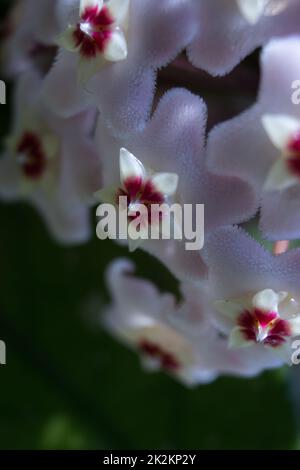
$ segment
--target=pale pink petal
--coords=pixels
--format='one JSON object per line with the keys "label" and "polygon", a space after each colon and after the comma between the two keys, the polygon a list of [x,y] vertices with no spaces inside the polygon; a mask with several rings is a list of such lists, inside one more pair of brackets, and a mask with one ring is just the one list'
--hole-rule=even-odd
{"label": "pale pink petal", "polygon": [[194,2],[195,16],[198,21],[198,30],[188,49],[189,56],[192,63],[196,66],[205,70],[214,75],[223,75],[229,72],[245,58],[249,54],[259,47],[265,44],[273,37],[283,36],[293,34],[297,34],[299,30],[300,7],[298,1],[292,0],[288,8],[279,14],[274,16],[262,16],[256,24],[250,24],[240,11],[236,1],[203,0],[200,2]]}
{"label": "pale pink petal", "polygon": [[68,118],[92,106],[92,93],[86,86],[82,87],[78,79],[77,67],[78,65],[78,58],[75,54],[61,50],[57,57],[55,64],[45,79],[43,86],[43,91],[45,99],[49,108],[64,118]]}

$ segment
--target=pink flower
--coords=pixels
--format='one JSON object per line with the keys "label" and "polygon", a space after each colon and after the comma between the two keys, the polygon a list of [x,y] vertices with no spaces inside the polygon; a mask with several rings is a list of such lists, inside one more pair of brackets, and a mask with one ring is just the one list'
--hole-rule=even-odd
{"label": "pink flower", "polygon": [[5,20],[5,25],[6,35],[2,46],[3,52],[3,69],[6,74],[13,77],[33,68],[44,74],[48,71],[54,59],[57,52],[56,37],[59,31],[58,20],[56,13],[56,4],[58,0],[23,0],[16,3],[13,7],[9,15]]}
{"label": "pink flower", "polygon": [[[150,181],[155,189],[153,197],[169,203],[190,204],[205,204],[205,231],[207,235],[213,230],[222,225],[244,221],[254,211],[252,192],[237,178],[219,177],[208,172],[205,165],[205,142],[206,106],[200,98],[183,89],[174,89],[164,95],[151,119],[144,130],[126,139],[113,137],[100,118],[96,134],[97,146],[102,149],[103,175],[103,189],[98,195],[101,201],[114,201],[119,187],[128,194],[128,189],[124,188],[128,176],[134,178],[134,182],[140,180],[143,187]],[[187,279],[206,275],[206,267],[199,251],[186,251],[184,242],[179,240],[144,240],[142,248],[160,259],[177,277]],[[127,149],[121,152],[121,182],[120,179],[120,149]],[[141,202],[142,193],[138,193],[137,202]],[[135,184],[129,191],[137,190]],[[149,180],[149,174],[154,175]]]}
{"label": "pink flower", "polygon": [[233,348],[247,347],[254,348],[264,348],[283,358],[286,362],[291,363],[293,338],[300,334],[299,260],[300,251],[296,250],[274,257],[239,228],[223,228],[211,235],[206,244],[204,255],[209,267],[209,286],[213,304],[216,311],[215,316],[218,327],[228,338],[229,346]]}
{"label": "pink flower", "polygon": [[299,62],[295,58],[300,52],[300,41],[298,37],[273,40],[264,50],[262,56],[262,75],[259,95],[256,104],[239,116],[216,127],[211,133],[208,146],[208,160],[211,170],[220,174],[241,177],[247,185],[251,185],[256,195],[257,209],[261,203],[261,213],[260,226],[265,236],[272,240],[289,240],[299,238],[300,234],[300,226],[299,222],[300,214],[299,203],[300,199],[299,156],[300,107],[293,103],[292,96],[294,92],[292,85],[294,81],[300,74]]}
{"label": "pink flower", "polygon": [[202,0],[198,2],[191,0],[195,10],[195,16],[198,20],[198,30],[188,49],[189,58],[194,65],[207,71],[213,75],[223,75],[229,72],[247,56],[257,48],[266,44],[272,37],[285,36],[299,33],[300,6],[298,0],[233,0],[229,1],[211,0]]}
{"label": "pink flower", "polygon": [[265,369],[277,367],[283,362],[268,351],[261,349],[246,349],[234,351],[228,348],[226,339],[220,336],[218,330],[212,322],[212,310],[208,302],[209,298],[204,287],[194,284],[185,284],[181,286],[182,300],[177,305],[172,295],[159,293],[155,286],[146,280],[138,278],[132,275],[133,267],[129,261],[119,260],[112,264],[108,271],[107,279],[112,298],[112,304],[107,308],[104,318],[104,323],[106,327],[115,337],[138,353],[145,368],[150,371],[157,371],[161,370],[188,386],[194,386],[198,384],[212,381],[219,375],[224,374],[248,376],[253,376]]}
{"label": "pink flower", "polygon": [[79,63],[79,76],[80,80],[86,81],[105,65],[105,61],[112,62],[124,61],[127,57],[127,44],[125,36],[126,23],[128,15],[130,0],[110,0],[104,3],[103,0],[81,0],[80,4],[79,21],[74,25],[69,25],[67,29],[60,37],[59,41],[61,45],[69,51],[78,53],[80,58]]}
{"label": "pink flower", "polygon": [[[61,20],[61,32],[65,32],[59,41],[65,46],[61,48],[55,64],[46,79],[44,90],[48,104],[54,111],[65,117],[69,117],[89,107],[98,107],[105,123],[117,134],[128,135],[132,132],[143,128],[151,110],[155,89],[155,78],[158,69],[171,61],[190,41],[194,33],[194,24],[191,5],[185,0],[161,0],[154,5],[152,0],[111,0],[104,4],[99,0],[91,2],[72,0],[66,2],[58,0],[58,15]],[[78,73],[84,83],[78,81]]]}
{"label": "pink flower", "polygon": [[85,113],[68,120],[64,120],[52,114],[45,105],[40,94],[41,82],[37,75],[29,73],[20,79],[16,92],[15,105],[16,112],[14,127],[11,136],[7,139],[6,150],[0,161],[0,197],[7,201],[25,200],[33,204],[42,215],[48,225],[51,232],[59,241],[67,243],[76,243],[85,241],[89,238],[91,231],[89,216],[89,206],[93,201],[92,195],[101,182],[101,176],[98,157],[89,135],[94,124],[95,117],[93,113]]}

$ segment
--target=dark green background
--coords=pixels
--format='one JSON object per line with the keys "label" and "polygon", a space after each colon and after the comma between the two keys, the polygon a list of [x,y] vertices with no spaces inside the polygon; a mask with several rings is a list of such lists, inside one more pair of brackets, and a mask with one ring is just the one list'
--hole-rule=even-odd
{"label": "dark green background", "polygon": [[[105,334],[96,323],[97,306],[107,299],[102,277],[105,267],[112,257],[122,254],[113,244],[94,241],[84,247],[67,249],[59,247],[49,239],[41,221],[31,208],[20,206],[0,206],[1,227],[0,248],[1,271],[0,336],[7,344],[7,365],[0,368],[0,448],[85,448],[286,448],[295,447],[297,435],[289,395],[289,386],[286,380],[287,372],[268,373],[255,380],[223,378],[212,384],[190,391],[161,374],[148,375],[141,371],[137,358]],[[144,255],[139,254],[134,257],[142,268],[141,274],[149,272],[152,278],[158,278],[162,289],[174,288],[175,284],[161,267]]]}
{"label": "dark green background", "polygon": [[[127,253],[111,243],[103,243],[95,239],[85,246],[76,248],[60,248],[50,239],[41,220],[31,207],[20,205],[0,205],[0,338],[7,343],[7,366],[0,366],[0,449],[40,449],[177,448],[222,449],[234,448],[278,449],[297,448],[297,432],[290,395],[289,370],[265,374],[254,380],[223,378],[210,385],[189,391],[162,374],[147,375],[140,369],[138,358],[111,339],[99,326],[100,308],[108,299],[103,280],[104,269],[113,258]],[[140,252],[133,256],[138,266],[138,273],[157,281],[161,290],[177,292],[177,282],[155,261]],[[8,105],[0,107],[2,135],[8,129],[10,98]]]}

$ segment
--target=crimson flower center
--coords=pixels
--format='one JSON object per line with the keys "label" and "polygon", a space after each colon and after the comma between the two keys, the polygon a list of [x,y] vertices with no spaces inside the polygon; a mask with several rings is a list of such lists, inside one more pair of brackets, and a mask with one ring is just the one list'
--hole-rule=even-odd
{"label": "crimson flower center", "polygon": [[[127,205],[129,209],[131,205],[137,204],[141,204],[145,206],[148,210],[148,214],[149,222],[151,222],[151,204],[161,204],[165,202],[165,198],[163,194],[156,189],[151,180],[144,180],[141,178],[135,177],[127,178],[123,185],[123,188],[119,188],[117,195],[117,199],[118,201],[120,196],[127,196]],[[138,217],[138,213],[134,216],[129,216],[130,219],[134,219]]]}
{"label": "crimson flower center", "polygon": [[23,134],[23,135],[17,147],[17,153],[20,155],[19,160],[20,165],[25,176],[30,179],[35,180],[40,178],[43,174],[46,168],[47,164],[47,159],[40,139],[37,135],[32,132],[27,132]]}
{"label": "crimson flower center", "polygon": [[291,139],[288,145],[287,152],[288,150],[288,155],[287,164],[290,171],[295,175],[300,178],[300,130],[295,136],[293,139]]}
{"label": "crimson flower center", "polygon": [[111,16],[108,9],[105,5],[101,10],[97,7],[88,7],[83,13],[74,33],[74,37],[77,48],[78,46],[82,55],[88,58],[94,58],[98,52],[103,53],[107,43],[111,37],[114,20]]}
{"label": "crimson flower center", "polygon": [[176,371],[180,368],[180,364],[174,355],[164,350],[159,346],[152,342],[147,340],[141,340],[139,344],[139,348],[142,353],[151,358],[159,360],[162,368],[167,371],[172,372]]}
{"label": "crimson flower center", "polygon": [[265,312],[258,309],[251,310],[253,311],[246,310],[238,317],[238,325],[242,333],[247,341],[252,341],[256,343],[262,343],[265,345],[275,348],[282,345],[291,335],[290,327],[288,321],[281,319],[276,312]]}

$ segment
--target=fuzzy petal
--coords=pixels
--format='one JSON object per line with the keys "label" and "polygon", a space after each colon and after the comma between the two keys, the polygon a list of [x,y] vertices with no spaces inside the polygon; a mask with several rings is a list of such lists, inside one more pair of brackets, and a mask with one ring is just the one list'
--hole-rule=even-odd
{"label": "fuzzy petal", "polygon": [[71,138],[66,140],[65,156],[68,158],[72,165],[72,173],[76,187],[76,191],[79,197],[88,204],[94,203],[94,193],[102,185],[102,178],[101,161],[93,143],[87,136],[79,135],[81,136]]}
{"label": "fuzzy petal", "polygon": [[87,88],[83,88],[79,82],[77,73],[78,59],[75,54],[61,50],[58,55],[55,64],[45,79],[43,86],[43,91],[46,102],[50,109],[64,118],[68,118],[75,115],[92,106],[92,99],[91,94]]}
{"label": "fuzzy petal", "polygon": [[43,44],[54,44],[56,36],[59,30],[58,22],[58,18],[56,10],[56,5],[59,0],[41,0],[37,3],[36,0],[28,0],[25,2],[25,8],[23,20],[23,25],[30,25],[30,29],[33,33],[37,41],[41,42]]}
{"label": "fuzzy petal", "polygon": [[260,18],[264,12],[266,4],[266,0],[237,0],[238,5],[242,13],[249,22],[249,23],[253,24],[257,23]]}
{"label": "fuzzy petal", "polygon": [[292,250],[284,254],[278,256],[274,256],[243,231],[238,228],[223,228],[214,233],[207,241],[203,253],[203,257],[207,262],[209,267],[211,287],[214,297],[220,299],[225,299],[238,298],[245,295],[252,295],[265,289],[271,289],[277,292],[287,292],[299,302],[300,276],[300,249]]}
{"label": "fuzzy petal", "polygon": [[288,8],[277,15],[273,16],[264,16],[255,24],[250,24],[242,14],[238,6],[236,1],[204,0],[200,2],[194,2],[195,16],[198,20],[198,30],[193,41],[189,47],[188,51],[191,62],[196,66],[205,70],[214,75],[223,75],[229,72],[245,58],[249,54],[258,47],[265,44],[268,40],[275,36],[284,36],[290,34],[297,34],[299,30],[297,25],[300,15],[300,7],[298,2],[292,0]]}
{"label": "fuzzy petal", "polygon": [[[130,24],[129,22],[129,51],[131,48],[139,61],[153,65],[155,68],[164,66],[177,56],[176,55],[186,47],[194,35],[196,27],[191,3],[184,0],[161,0],[153,5],[153,0],[132,0]],[[138,41],[134,40],[138,37]]]}
{"label": "fuzzy petal", "polygon": [[270,240],[292,240],[300,238],[300,209],[299,205],[300,197],[300,189],[299,185],[290,187],[289,189],[280,192],[276,191],[269,192],[265,194],[262,203],[260,227],[265,237]]}
{"label": "fuzzy petal", "polygon": [[[20,81],[17,91],[17,109],[20,115],[16,116],[16,124],[12,133],[17,136],[24,132],[28,126],[38,133],[43,143],[49,158],[48,171],[44,178],[31,184],[30,192],[22,193],[22,188],[28,184],[18,167],[13,154],[2,162],[9,161],[9,168],[5,169],[3,189],[6,193],[5,184],[12,180],[19,199],[24,199],[34,205],[39,211],[57,240],[64,243],[79,243],[87,241],[91,233],[90,215],[89,206],[91,202],[93,193],[101,184],[101,175],[98,156],[90,139],[90,135],[94,122],[94,116],[89,113],[79,115],[72,119],[66,120],[61,119],[46,107],[40,92],[42,79],[33,73],[27,73]],[[10,176],[10,171],[14,172]]]}
{"label": "fuzzy petal", "polygon": [[[119,185],[119,172],[118,157],[120,148],[125,147],[142,162],[145,167],[150,169],[155,173],[173,173],[179,175],[178,185],[174,201],[183,204],[205,204],[205,212],[206,234],[211,230],[222,225],[242,220],[254,210],[252,195],[247,186],[243,184],[236,178],[219,177],[208,173],[205,168],[204,150],[206,115],[206,108],[202,100],[185,90],[176,89],[167,93],[161,100],[151,120],[144,131],[133,136],[129,140],[114,138],[108,133],[103,123],[99,121],[97,132],[97,139],[103,150],[111,158],[103,160],[103,170],[104,186]],[[201,259],[201,255],[186,251],[184,243],[174,242],[153,241],[145,243],[143,247],[152,254],[157,253],[158,258],[167,264],[174,273],[178,268],[178,276],[192,278],[195,274],[206,273],[205,265]]]}
{"label": "fuzzy petal", "polygon": [[32,200],[32,202],[39,211],[44,219],[53,237],[60,243],[69,245],[72,244],[86,243],[91,236],[91,223],[89,211],[84,205],[74,205],[73,207],[68,204],[66,208],[63,204],[61,196],[56,196],[51,199],[42,194],[41,194]]}
{"label": "fuzzy petal", "polygon": [[211,170],[218,173],[238,177],[250,182],[256,189],[263,185],[271,166],[277,160],[280,155],[276,148],[270,141],[261,123],[261,117],[263,113],[261,106],[258,104],[249,110],[231,120],[216,126],[210,133],[208,143],[208,165]]}
{"label": "fuzzy petal", "polygon": [[168,308],[168,302],[170,306],[174,306],[174,299],[170,296],[160,298],[159,292],[155,286],[148,281],[139,279],[133,276],[132,275],[135,269],[133,264],[129,260],[123,259],[119,259],[110,265],[106,275],[108,284],[111,294],[120,305],[125,309],[131,309],[137,312],[141,312],[154,318],[160,315],[162,309]]}
{"label": "fuzzy petal", "polygon": [[[258,209],[263,192],[262,226],[268,238],[275,239],[280,232],[278,208],[282,208],[283,216],[282,231],[290,238],[295,231],[296,217],[291,222],[291,229],[289,234],[287,227],[291,212],[289,208],[277,201],[288,201],[291,195],[296,195],[296,189],[289,187],[295,183],[295,178],[288,174],[285,165],[279,161],[282,152],[276,147],[282,147],[283,140],[278,138],[278,131],[275,132],[274,116],[289,116],[289,121],[280,119],[285,130],[288,124],[289,130],[294,130],[300,119],[299,107],[292,103],[292,82],[300,72],[299,62],[294,60],[300,49],[300,42],[298,37],[290,37],[286,39],[274,39],[264,50],[262,56],[262,80],[257,104],[237,117],[214,128],[209,137],[208,148],[208,166],[214,172],[231,176],[235,175],[251,185],[256,196],[256,203]],[[262,124],[262,117],[268,115],[267,133]],[[280,198],[274,190],[268,195],[264,190],[281,189]],[[271,232],[271,226],[277,227],[276,234]],[[270,129],[270,116],[272,116],[272,129]],[[273,143],[268,134],[272,135]],[[279,122],[276,117],[276,127]]]}

